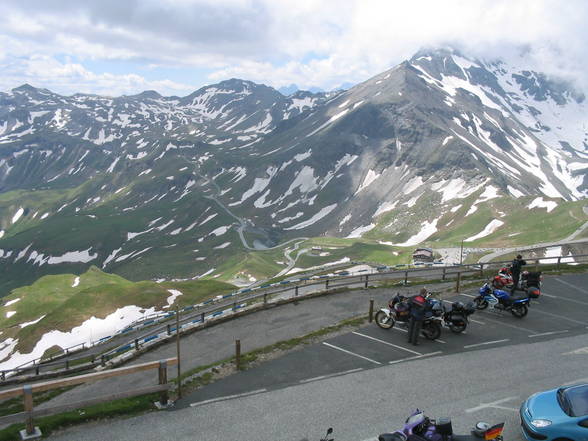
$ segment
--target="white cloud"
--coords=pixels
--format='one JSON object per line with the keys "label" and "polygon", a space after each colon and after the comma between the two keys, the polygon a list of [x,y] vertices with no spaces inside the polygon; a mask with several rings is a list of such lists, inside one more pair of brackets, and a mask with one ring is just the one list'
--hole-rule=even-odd
{"label": "white cloud", "polygon": [[[128,75],[93,73],[86,66],[86,61],[119,60],[134,63],[147,69],[168,68],[185,69],[183,83],[192,82],[188,90],[193,90],[207,82],[234,77],[249,79],[278,87],[295,83],[302,87],[318,86],[329,90],[346,82],[356,83],[381,72],[410,57],[422,46],[452,45],[479,56],[496,56],[526,48],[527,59],[544,71],[578,80],[585,89],[588,85],[584,65],[588,55],[588,29],[585,25],[588,14],[588,2],[581,0],[519,0],[515,2],[508,0],[416,0],[403,2],[383,0],[148,0],[137,2],[106,0],[99,2],[21,0],[3,0],[3,12],[0,17],[0,88],[14,87],[10,80],[17,78],[23,62],[39,55],[53,60],[69,55],[75,58],[75,63],[64,62],[52,69],[62,71],[58,76],[48,76],[34,70],[27,70],[34,85],[51,88],[53,83],[65,87],[57,78],[71,78],[89,87],[92,81],[101,81],[97,93],[114,86],[110,94],[143,85],[163,92],[185,88],[186,84],[148,81],[138,68],[129,70]],[[188,74],[197,70],[199,75]]]}

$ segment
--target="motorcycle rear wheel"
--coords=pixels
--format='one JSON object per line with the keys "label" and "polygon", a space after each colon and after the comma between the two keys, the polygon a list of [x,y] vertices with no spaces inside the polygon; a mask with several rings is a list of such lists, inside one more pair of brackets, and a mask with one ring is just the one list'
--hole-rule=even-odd
{"label": "motorcycle rear wheel", "polygon": [[478,297],[474,299],[474,304],[475,302],[476,309],[481,310],[485,309],[488,307],[488,303],[485,299],[481,297]]}
{"label": "motorcycle rear wheel", "polygon": [[386,314],[384,311],[378,311],[375,316],[375,321],[378,326],[383,329],[389,329],[393,327],[394,325],[394,319]]}
{"label": "motorcycle rear wheel", "polygon": [[437,323],[429,323],[431,324],[423,325],[421,332],[422,335],[429,340],[435,340],[439,338],[441,334],[441,326]]}
{"label": "motorcycle rear wheel", "polygon": [[457,334],[461,333],[466,330],[467,325],[465,322],[461,324],[455,324],[451,323],[449,324],[449,328],[452,332]]}
{"label": "motorcycle rear wheel", "polygon": [[526,316],[528,312],[528,308],[527,306],[523,304],[523,305],[512,306],[511,312],[514,316],[518,318],[522,318]]}

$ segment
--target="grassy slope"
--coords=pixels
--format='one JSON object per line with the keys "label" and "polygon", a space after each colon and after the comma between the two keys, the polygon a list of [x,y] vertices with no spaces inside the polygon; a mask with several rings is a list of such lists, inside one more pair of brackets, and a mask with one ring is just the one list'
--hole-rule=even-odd
{"label": "grassy slope", "polygon": [[[235,287],[226,283],[212,280],[200,281],[168,282],[160,284],[153,282],[131,282],[117,275],[103,273],[97,268],[93,267],[81,276],[79,286],[72,287],[75,277],[69,274],[43,277],[32,285],[13,290],[4,300],[22,299],[9,307],[0,307],[0,330],[4,331],[3,337],[19,337],[18,349],[22,352],[30,352],[36,341],[45,333],[54,329],[68,331],[93,316],[103,318],[117,309],[129,305],[135,305],[146,308],[154,306],[158,309],[167,304],[166,298],[170,296],[168,289],[178,289],[184,294],[176,299],[180,307],[195,303],[212,296],[233,291]],[[17,324],[35,320],[44,314],[47,314],[39,323],[20,329]],[[6,311],[17,311],[12,317],[6,318]]]}

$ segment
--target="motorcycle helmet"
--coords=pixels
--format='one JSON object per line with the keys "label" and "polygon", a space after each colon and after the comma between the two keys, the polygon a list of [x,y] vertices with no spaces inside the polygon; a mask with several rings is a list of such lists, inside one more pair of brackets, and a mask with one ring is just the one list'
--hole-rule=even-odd
{"label": "motorcycle helmet", "polygon": [[452,303],[452,308],[455,310],[462,310],[464,308],[464,304],[460,301],[457,301]]}

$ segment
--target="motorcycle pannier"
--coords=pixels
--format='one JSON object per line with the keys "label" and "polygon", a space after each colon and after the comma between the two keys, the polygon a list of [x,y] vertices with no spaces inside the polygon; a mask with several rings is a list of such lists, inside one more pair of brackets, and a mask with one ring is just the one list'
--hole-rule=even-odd
{"label": "motorcycle pannier", "polygon": [[527,296],[532,299],[536,299],[540,297],[540,290],[536,287],[529,287],[527,290]]}
{"label": "motorcycle pannier", "polygon": [[443,440],[449,440],[453,434],[451,418],[438,418],[435,425],[438,434],[442,437]]}

